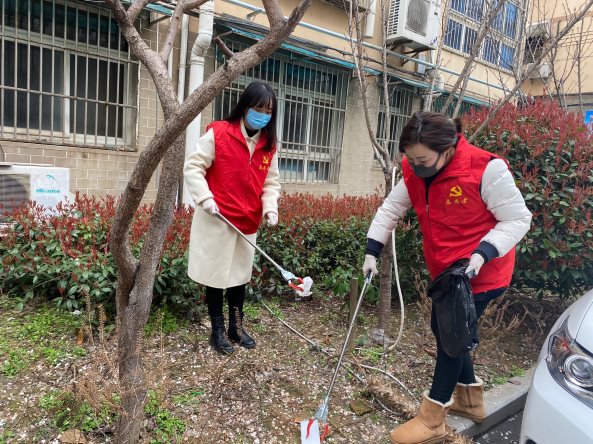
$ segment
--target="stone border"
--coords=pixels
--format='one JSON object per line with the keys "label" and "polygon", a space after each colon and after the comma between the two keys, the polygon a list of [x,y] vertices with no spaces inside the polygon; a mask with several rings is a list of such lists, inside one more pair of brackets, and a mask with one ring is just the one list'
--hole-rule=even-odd
{"label": "stone border", "polygon": [[477,424],[470,420],[453,415],[449,415],[447,420],[448,424],[458,433],[465,436],[474,437],[485,433],[508,418],[522,410],[525,404],[528,390],[531,384],[536,366],[526,370],[524,377],[512,377],[507,383],[496,387],[484,393],[484,399],[487,416],[483,423]]}

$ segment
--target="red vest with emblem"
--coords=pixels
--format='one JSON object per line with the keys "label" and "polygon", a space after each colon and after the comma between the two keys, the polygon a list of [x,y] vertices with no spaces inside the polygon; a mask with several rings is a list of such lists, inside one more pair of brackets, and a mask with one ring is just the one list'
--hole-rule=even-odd
{"label": "red vest with emblem", "polygon": [[[450,265],[461,258],[469,258],[484,236],[496,225],[497,221],[481,198],[481,180],[488,162],[498,156],[469,144],[464,137],[460,136],[453,159],[438,175],[427,189],[425,181],[414,174],[408,160],[404,157],[402,164],[404,180],[413,206],[417,214],[423,238],[423,247],[426,264],[433,280]],[[505,256],[491,260],[482,267],[477,277],[471,280],[473,294],[506,287],[510,284],[514,267],[515,250],[511,249]]]}
{"label": "red vest with emblem", "polygon": [[240,230],[246,234],[256,233],[262,218],[262,200],[263,186],[269,170],[276,148],[270,151],[265,151],[266,135],[262,130],[252,156],[242,132],[240,122],[214,121],[207,127],[213,129],[215,142],[215,157],[211,166],[206,173],[206,180],[217,204],[221,213]]}

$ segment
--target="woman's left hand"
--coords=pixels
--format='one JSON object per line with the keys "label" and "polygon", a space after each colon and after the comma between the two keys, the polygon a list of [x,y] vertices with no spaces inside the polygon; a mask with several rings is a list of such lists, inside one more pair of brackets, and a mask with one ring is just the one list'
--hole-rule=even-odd
{"label": "woman's left hand", "polygon": [[276,226],[278,223],[278,214],[274,212],[270,212],[266,213],[266,221],[269,226]]}
{"label": "woman's left hand", "polygon": [[470,259],[469,265],[467,266],[466,273],[470,279],[478,275],[481,268],[485,262],[484,258],[481,254],[473,253]]}

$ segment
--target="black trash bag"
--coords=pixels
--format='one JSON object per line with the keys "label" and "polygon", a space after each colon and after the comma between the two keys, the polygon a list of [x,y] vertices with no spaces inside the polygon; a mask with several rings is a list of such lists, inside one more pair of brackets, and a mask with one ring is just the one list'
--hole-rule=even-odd
{"label": "black trash bag", "polygon": [[427,290],[428,296],[432,299],[433,311],[436,316],[436,320],[441,347],[448,356],[455,357],[474,348],[479,342],[476,311],[469,278],[465,273],[469,261],[465,259],[456,262],[433,280]]}

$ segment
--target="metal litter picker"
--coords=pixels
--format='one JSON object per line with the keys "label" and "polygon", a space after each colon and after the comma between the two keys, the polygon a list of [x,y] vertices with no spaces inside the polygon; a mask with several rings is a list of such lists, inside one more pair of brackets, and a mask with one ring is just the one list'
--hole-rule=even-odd
{"label": "metal litter picker", "polygon": [[254,243],[242,232],[224,216],[219,211],[213,214],[224,222],[241,236],[246,241],[252,246],[280,271],[283,278],[287,281],[289,286],[301,297],[311,295],[311,289],[313,282],[312,278],[308,277],[308,276],[303,279],[284,269],[259,247]]}
{"label": "metal litter picker", "polygon": [[[366,277],[350,324],[343,345],[331,382],[324,400],[318,409],[314,417],[308,420],[301,421],[301,444],[320,444],[329,433],[329,425],[327,421],[329,409],[329,401],[350,339],[364,296],[373,276],[371,271]],[[320,425],[323,425],[323,432],[320,436]]]}

